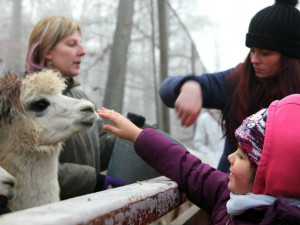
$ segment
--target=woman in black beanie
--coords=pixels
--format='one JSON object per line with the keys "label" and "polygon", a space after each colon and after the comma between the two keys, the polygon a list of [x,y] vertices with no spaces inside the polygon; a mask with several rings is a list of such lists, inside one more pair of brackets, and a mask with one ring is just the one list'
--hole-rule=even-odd
{"label": "woman in black beanie", "polygon": [[273,101],[294,93],[300,93],[300,13],[296,6],[299,0],[276,0],[274,5],[265,8],[258,12],[251,20],[246,38],[246,46],[250,48],[250,51],[244,62],[233,68],[222,72],[211,74],[204,74],[200,76],[188,75],[190,76],[171,76],[164,80],[160,89],[160,95],[165,104],[170,107],[175,107],[177,114],[180,119],[183,126],[189,126],[193,124],[199,115],[202,107],[209,108],[214,108],[222,110],[223,130],[226,138],[223,154],[219,163],[218,169],[228,173],[230,166],[226,157],[237,149],[237,144],[234,134],[235,129],[240,125],[245,118],[262,108],[266,107]]}

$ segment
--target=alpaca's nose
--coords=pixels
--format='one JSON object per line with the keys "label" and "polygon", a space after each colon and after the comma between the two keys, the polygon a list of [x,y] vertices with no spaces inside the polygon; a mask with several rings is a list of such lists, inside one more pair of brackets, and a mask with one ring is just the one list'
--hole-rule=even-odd
{"label": "alpaca's nose", "polygon": [[87,113],[94,113],[96,111],[95,107],[93,103],[84,99],[79,100],[83,102],[82,103],[80,106],[80,112]]}
{"label": "alpaca's nose", "polygon": [[95,108],[92,106],[86,106],[79,111],[83,112],[94,113],[95,112]]}

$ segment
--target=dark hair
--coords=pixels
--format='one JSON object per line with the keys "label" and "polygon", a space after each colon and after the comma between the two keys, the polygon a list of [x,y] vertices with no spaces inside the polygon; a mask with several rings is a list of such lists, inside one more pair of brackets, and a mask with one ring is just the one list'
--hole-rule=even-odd
{"label": "dark hair", "polygon": [[257,166],[256,166],[252,164],[250,166],[251,174],[252,172],[251,177],[250,183],[252,180],[254,182],[257,170]]}
{"label": "dark hair", "polygon": [[300,93],[300,60],[283,55],[281,58],[281,71],[275,76],[269,79],[261,79],[256,77],[250,58],[250,54],[248,54],[246,60],[241,64],[228,76],[227,85],[229,96],[226,100],[222,118],[224,132],[226,136],[230,138],[235,147],[237,147],[237,142],[234,135],[235,131],[245,118],[263,108],[267,108],[274,100],[279,100],[291,94]]}

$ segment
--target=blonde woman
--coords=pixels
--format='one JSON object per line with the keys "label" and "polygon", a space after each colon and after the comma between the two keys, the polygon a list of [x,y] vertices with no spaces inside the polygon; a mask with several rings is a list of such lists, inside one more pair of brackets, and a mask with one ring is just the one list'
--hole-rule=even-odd
{"label": "blonde woman", "polygon": [[[67,87],[63,94],[78,99],[89,99],[85,93],[77,87],[81,85],[76,81],[75,77],[79,75],[81,62],[86,53],[85,49],[81,42],[82,29],[78,23],[72,19],[60,16],[52,16],[40,20],[34,27],[30,36],[26,61],[26,70],[28,74],[38,70],[45,69],[51,69],[60,71],[63,76],[67,78]],[[62,152],[60,156],[59,176],[59,180],[61,191],[61,199],[69,198],[107,189],[110,184],[112,187],[123,185],[123,181],[115,179],[109,176],[105,176],[100,174],[103,169],[101,162],[108,164],[109,157],[113,148],[115,137],[102,130],[102,122],[99,120],[97,125],[87,132],[73,136],[64,143]],[[101,157],[107,157],[103,161]]]}

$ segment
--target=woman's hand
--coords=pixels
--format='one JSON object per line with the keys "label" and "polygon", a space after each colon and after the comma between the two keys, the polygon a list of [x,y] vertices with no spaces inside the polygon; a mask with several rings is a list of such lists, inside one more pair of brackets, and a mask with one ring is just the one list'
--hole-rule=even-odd
{"label": "woman's hand", "polygon": [[104,118],[107,119],[114,124],[114,126],[107,124],[105,124],[102,128],[110,132],[123,139],[129,140],[130,141],[135,142],[137,138],[139,135],[143,130],[138,127],[135,125],[128,119],[122,115],[118,113],[113,110],[109,110],[103,107],[99,110],[97,110],[99,116]]}
{"label": "woman's hand", "polygon": [[181,121],[182,126],[186,126],[186,127],[190,126],[195,122],[199,115],[201,111],[202,107],[202,95],[201,88],[198,82],[191,80],[189,80],[182,85],[180,93],[176,101],[175,102],[175,108],[178,117]]}

